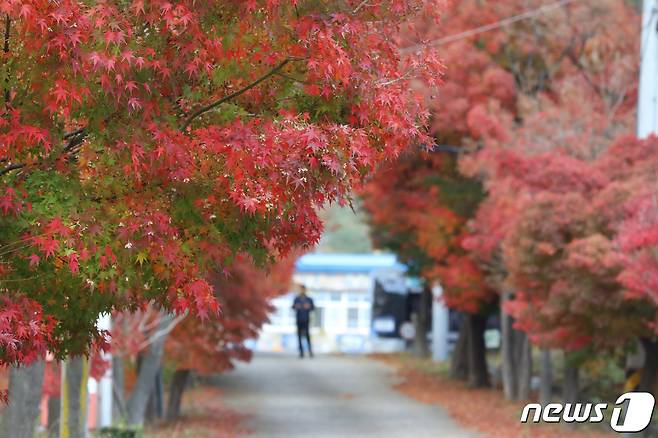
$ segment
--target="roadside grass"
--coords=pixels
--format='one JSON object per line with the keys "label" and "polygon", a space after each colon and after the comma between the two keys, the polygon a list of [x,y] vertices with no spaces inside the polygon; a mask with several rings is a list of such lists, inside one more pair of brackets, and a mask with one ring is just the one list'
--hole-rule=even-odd
{"label": "roadside grass", "polygon": [[501,390],[492,388],[477,389],[469,388],[465,382],[449,379],[449,363],[434,362],[429,359],[418,358],[409,354],[401,353],[399,354],[376,354],[369,356],[394,368],[400,380],[394,387],[407,396],[423,403],[440,406],[445,409],[450,416],[466,428],[477,431],[486,437],[495,438],[527,437],[538,438],[570,437],[577,438],[609,438],[613,436],[612,432],[608,432],[594,426],[586,425],[571,426],[540,424],[522,424],[519,420],[525,401],[513,402],[505,400]]}

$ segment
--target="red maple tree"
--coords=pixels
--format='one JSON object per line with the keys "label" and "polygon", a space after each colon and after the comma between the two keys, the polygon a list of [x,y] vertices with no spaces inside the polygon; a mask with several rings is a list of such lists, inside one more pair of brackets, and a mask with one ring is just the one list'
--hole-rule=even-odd
{"label": "red maple tree", "polygon": [[[483,182],[485,199],[467,215],[456,215],[451,197],[464,196],[463,186],[442,184],[440,179],[455,174],[453,169],[435,164],[441,161],[433,156],[428,161],[404,159],[396,171],[387,168],[366,187],[367,205],[376,226],[375,238],[382,243],[381,233],[403,250],[404,258],[414,259],[443,284],[448,305],[471,312],[482,309],[484,303],[494,301],[501,292],[505,300],[519,290],[518,262],[523,249],[510,241],[523,222],[530,227],[541,227],[543,216],[555,217],[549,209],[568,210],[568,193],[578,192],[591,179],[591,166],[587,165],[603,153],[618,135],[632,130],[637,71],[638,14],[628,5],[612,1],[564,5],[507,26],[500,21],[532,9],[533,3],[522,1],[495,2],[484,9],[478,1],[467,1],[448,9],[441,27],[419,21],[406,41],[410,48],[429,40],[440,46],[447,66],[441,91],[426,90],[426,101],[430,106],[437,153],[459,155],[458,166],[464,176]],[[527,204],[558,183],[563,190],[555,194],[554,204]],[[546,274],[538,259],[520,262],[532,271],[524,279]],[[614,222],[605,225],[608,239],[614,240]],[[587,251],[584,241],[571,250]],[[487,33],[472,30],[493,24]],[[517,294],[517,305],[525,295]],[[555,319],[548,326],[556,330]]]}
{"label": "red maple tree", "polygon": [[260,329],[268,320],[268,315],[274,309],[269,302],[272,298],[288,291],[293,270],[294,258],[290,257],[274,265],[267,272],[254,266],[253,261],[243,255],[232,265],[227,276],[215,273],[211,278],[222,313],[203,322],[195,318],[187,318],[175,327],[168,338],[165,347],[165,363],[175,369],[170,388],[170,395],[168,400],[167,419],[175,419],[179,414],[184,389],[191,373],[200,374],[220,373],[234,367],[234,361],[250,361],[252,354],[251,350],[245,345],[245,341],[257,339]]}
{"label": "red maple tree", "polygon": [[[53,335],[43,344],[59,356],[84,352],[95,330],[98,313],[136,308],[151,302],[177,312],[190,311],[205,319],[219,310],[212,287],[205,279],[208,271],[230,265],[231,258],[243,251],[260,263],[318,240],[321,227],[315,208],[327,202],[346,200],[352,186],[381,161],[395,156],[411,144],[428,142],[422,128],[427,118],[420,96],[408,86],[412,78],[437,86],[442,65],[434,49],[426,48],[401,56],[399,29],[418,14],[436,18],[443,8],[441,0],[391,0],[375,4],[353,1],[299,3],[295,1],[227,1],[220,6],[187,0],[83,4],[75,1],[3,0],[3,104],[0,110],[0,241],[5,255],[0,262],[5,306],[19,307],[25,292],[42,307],[42,320],[55,320]],[[15,356],[0,355],[2,366],[32,358],[35,344],[21,344]]]}

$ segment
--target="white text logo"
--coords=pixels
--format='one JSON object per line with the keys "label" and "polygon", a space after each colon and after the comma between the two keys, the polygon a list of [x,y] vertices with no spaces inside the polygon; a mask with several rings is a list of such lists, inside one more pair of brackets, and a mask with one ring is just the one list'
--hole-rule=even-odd
{"label": "white text logo", "polygon": [[[570,404],[551,403],[542,408],[541,404],[531,403],[524,407],[521,417],[521,423],[533,422],[537,424],[540,420],[549,423],[557,423],[561,421],[568,423],[582,423],[586,422],[593,423],[601,423],[605,418],[604,413],[608,407],[608,403],[580,403]],[[617,432],[639,432],[645,429],[650,423],[655,403],[654,395],[644,392],[630,392],[622,395],[617,399],[613,407],[611,422],[611,428]],[[626,410],[622,407],[627,403]],[[624,410],[626,415],[621,417]]]}

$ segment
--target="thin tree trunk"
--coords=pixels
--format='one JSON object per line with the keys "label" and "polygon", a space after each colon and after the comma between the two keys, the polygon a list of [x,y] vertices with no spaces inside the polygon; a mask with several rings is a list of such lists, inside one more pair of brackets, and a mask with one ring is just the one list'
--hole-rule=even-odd
{"label": "thin tree trunk", "polygon": [[168,401],[166,418],[170,421],[177,419],[180,414],[183,394],[188,382],[191,371],[188,369],[177,369],[174,374],[171,381]]}
{"label": "thin tree trunk", "polygon": [[501,335],[502,376],[503,392],[506,399],[511,400],[516,400],[518,395],[517,378],[517,362],[515,353],[516,351],[515,345],[516,337],[512,326],[513,320],[511,316],[503,310],[505,302],[510,299],[511,292],[503,292],[500,307]]}
{"label": "thin tree trunk", "polygon": [[[164,344],[167,336],[166,334],[162,334],[150,344],[149,349],[142,355],[142,359],[135,387],[127,404],[127,422],[131,425],[143,425],[148,399],[154,387],[156,375],[159,370],[164,348]],[[167,315],[162,317],[158,329],[164,332],[171,321],[171,316]]]}
{"label": "thin tree trunk", "polygon": [[160,367],[156,375],[156,378],[154,392],[154,396],[155,414],[159,420],[164,417],[164,387],[162,371],[162,367]]}
{"label": "thin tree trunk", "polygon": [[517,359],[518,357],[518,369],[517,373],[518,377],[517,384],[517,400],[527,400],[530,396],[532,372],[532,348],[527,334],[521,331],[515,330],[516,344],[518,348]]}
{"label": "thin tree trunk", "polygon": [[40,359],[35,361],[28,366],[12,367],[9,374],[9,403],[4,412],[0,428],[0,438],[32,438],[38,415],[44,377],[45,361]]}
{"label": "thin tree trunk", "polygon": [[505,302],[509,301],[512,297],[512,292],[504,292],[502,298],[500,308],[501,330],[502,346],[501,344],[503,389],[506,400],[525,400],[529,398],[532,367],[531,347],[527,335],[523,332],[513,328],[514,319],[503,310]]}
{"label": "thin tree trunk", "polygon": [[551,353],[549,349],[541,349],[540,370],[540,378],[539,399],[539,403],[544,407],[552,401],[552,397],[553,375]]}
{"label": "thin tree trunk", "polygon": [[457,341],[451,357],[451,365],[450,374],[451,378],[461,380],[466,380],[468,376],[468,345],[470,334],[470,321],[466,314],[461,314],[460,329]]}
{"label": "thin tree trunk", "polygon": [[162,367],[160,367],[157,372],[155,378],[154,385],[148,400],[145,416],[145,423],[152,423],[163,417],[163,399],[162,395],[163,391],[162,372]]}
{"label": "thin tree trunk", "polygon": [[155,381],[153,387],[150,393],[147,401],[144,416],[144,424],[153,424],[156,418],[155,409],[155,398],[154,394],[155,388]]}
{"label": "thin tree trunk", "polygon": [[644,338],[640,340],[644,350],[644,362],[640,380],[637,391],[649,392],[653,394],[655,391],[656,375],[658,371],[658,341],[650,339]]}
{"label": "thin tree trunk", "polygon": [[487,316],[476,314],[472,314],[468,316],[471,321],[471,325],[468,349],[469,386],[474,387],[484,387],[489,386],[489,377],[486,356],[486,349],[484,335],[486,328]]}
{"label": "thin tree trunk", "polygon": [[579,369],[577,365],[570,364],[567,359],[567,361],[565,361],[563,386],[562,390],[563,394],[563,403],[569,403],[573,404],[578,402],[579,396]]}
{"label": "thin tree trunk", "polygon": [[430,352],[428,343],[427,334],[431,318],[430,311],[431,313],[432,292],[430,287],[426,285],[423,288],[420,298],[416,331],[416,351],[420,357],[428,357]]}
{"label": "thin tree trunk", "polygon": [[125,378],[124,357],[113,355],[112,360],[112,374],[113,396],[113,418],[119,419],[125,422],[127,414],[126,412],[125,389]]}
{"label": "thin tree trunk", "polygon": [[[656,396],[656,375],[658,371],[658,341],[654,340],[654,339],[642,338],[640,342],[644,351],[644,360],[642,367],[641,376],[636,391],[641,392],[648,392]],[[648,428],[638,433],[632,434],[638,438],[657,437],[656,430],[651,423]]]}
{"label": "thin tree trunk", "polygon": [[59,396],[49,396],[48,399],[48,418],[47,422],[48,436],[50,438],[59,438],[60,421],[61,409],[60,411],[61,404],[60,402],[61,400]]}
{"label": "thin tree trunk", "polygon": [[[155,416],[155,401],[154,394],[156,385],[155,380],[153,386],[149,393],[147,401],[144,416],[144,423],[149,424],[153,423]],[[138,376],[144,359],[144,352],[140,352],[137,357],[137,369],[136,369]],[[156,374],[156,380],[157,378],[157,372]]]}
{"label": "thin tree trunk", "polygon": [[86,434],[87,406],[87,389],[88,367],[88,359],[82,356],[75,356],[68,359],[64,364],[65,380],[66,387],[61,389],[66,393],[61,402],[66,404],[65,408],[61,409],[62,417],[60,420],[60,426],[67,428],[67,436],[70,438],[84,438]]}

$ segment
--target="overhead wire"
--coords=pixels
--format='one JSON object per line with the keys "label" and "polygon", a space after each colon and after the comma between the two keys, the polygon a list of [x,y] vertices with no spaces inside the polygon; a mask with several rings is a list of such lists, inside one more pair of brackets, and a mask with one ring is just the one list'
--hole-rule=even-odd
{"label": "overhead wire", "polygon": [[501,20],[484,25],[461,32],[425,42],[402,48],[400,52],[407,53],[430,46],[438,46],[447,44],[482,33],[508,26],[520,21],[535,17],[535,16],[551,12],[566,5],[577,2],[582,0],[562,0],[541,6],[535,9],[529,10],[519,14],[505,18]]}

